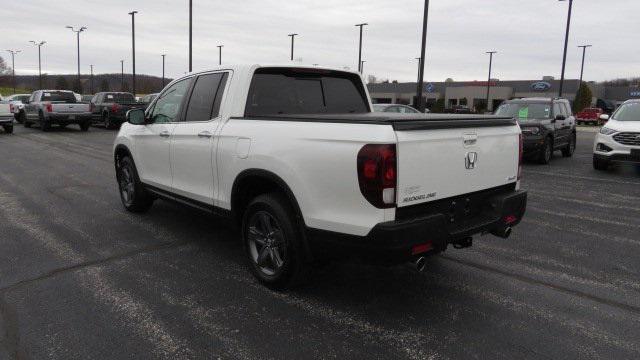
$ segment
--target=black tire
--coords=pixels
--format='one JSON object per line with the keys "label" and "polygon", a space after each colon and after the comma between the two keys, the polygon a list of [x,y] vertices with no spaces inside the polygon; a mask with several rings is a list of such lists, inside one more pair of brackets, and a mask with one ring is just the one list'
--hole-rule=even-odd
{"label": "black tire", "polygon": [[29,122],[25,117],[24,123],[24,127],[27,128],[31,128],[32,124],[33,123]]}
{"label": "black tire", "polygon": [[21,124],[25,123],[25,119],[26,119],[24,111],[21,111],[17,114],[16,121]]}
{"label": "black tire", "polygon": [[570,138],[569,142],[566,147],[565,146],[562,150],[562,156],[565,157],[572,157],[575,151],[576,145],[576,141],[577,141],[575,132],[573,133]]}
{"label": "black tire", "polygon": [[113,123],[112,123],[108,112],[104,112],[102,116],[102,122],[105,129],[112,129],[113,127]]}
{"label": "black tire", "polygon": [[85,132],[89,130],[91,123],[90,121],[84,121],[80,123],[79,124],[81,131]]}
{"label": "black tire", "polygon": [[38,116],[39,116],[39,120],[41,128],[43,131],[47,132],[51,130],[51,123],[45,119],[43,114],[40,112]]}
{"label": "black tire", "polygon": [[[304,240],[300,225],[290,204],[284,196],[276,193],[262,194],[252,200],[248,206],[243,216],[241,229],[244,248],[251,273],[264,285],[274,290],[282,290],[298,286],[306,280],[309,268],[304,255]],[[272,230],[269,235],[265,234],[268,229]],[[270,226],[264,226],[266,222]]]}
{"label": "black tire", "polygon": [[4,131],[9,134],[13,133],[13,125],[6,125],[8,126],[3,126]]}
{"label": "black tire", "polygon": [[538,163],[543,164],[548,164],[550,161],[553,155],[553,142],[551,138],[547,137],[544,142],[543,146],[540,150],[537,160]]}
{"label": "black tire", "polygon": [[593,166],[595,170],[601,171],[605,171],[607,170],[609,166],[609,162],[606,160],[604,160],[597,158],[594,154],[593,159]]}
{"label": "black tire", "polygon": [[154,199],[144,188],[139,178],[134,162],[128,155],[119,160],[116,169],[116,175],[118,183],[120,196],[122,203],[126,210],[135,213],[143,213],[149,210],[153,203]]}

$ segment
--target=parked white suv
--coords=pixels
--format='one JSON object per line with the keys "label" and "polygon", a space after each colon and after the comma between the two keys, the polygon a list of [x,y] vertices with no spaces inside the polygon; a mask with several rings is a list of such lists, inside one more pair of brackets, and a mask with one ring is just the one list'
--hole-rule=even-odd
{"label": "parked white suv", "polygon": [[612,162],[625,162],[640,163],[640,99],[635,99],[624,102],[613,114],[610,119],[607,115],[602,115],[601,119],[607,121],[595,138],[594,145],[593,165],[596,170],[606,170]]}
{"label": "parked white suv", "polygon": [[130,110],[114,144],[115,167],[122,202],[127,210],[138,213],[148,210],[156,198],[169,199],[231,218],[240,229],[251,271],[261,282],[273,288],[286,288],[302,279],[313,260],[329,255],[362,257],[384,263],[416,262],[418,267],[424,267],[425,256],[443,251],[450,244],[459,247],[471,246],[471,236],[487,232],[507,238],[513,226],[520,222],[526,207],[526,192],[519,190],[519,172],[522,146],[520,129],[514,119],[494,116],[374,114],[366,88],[359,73],[314,67],[253,65],[228,67],[187,75],[170,83],[147,108]]}

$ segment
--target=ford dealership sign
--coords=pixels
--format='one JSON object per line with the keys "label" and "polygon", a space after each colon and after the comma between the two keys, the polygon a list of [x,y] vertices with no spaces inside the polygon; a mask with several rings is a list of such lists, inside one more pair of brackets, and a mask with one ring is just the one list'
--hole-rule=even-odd
{"label": "ford dealership sign", "polygon": [[552,86],[549,82],[544,81],[540,81],[531,84],[531,89],[535,91],[545,91],[549,90]]}

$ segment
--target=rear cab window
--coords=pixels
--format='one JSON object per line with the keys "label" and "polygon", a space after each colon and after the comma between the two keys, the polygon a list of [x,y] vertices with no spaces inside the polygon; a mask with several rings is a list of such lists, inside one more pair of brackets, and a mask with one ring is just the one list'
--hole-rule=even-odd
{"label": "rear cab window", "polygon": [[366,113],[370,112],[369,105],[361,79],[357,74],[330,70],[295,68],[261,68],[255,71],[252,79],[245,109],[245,116],[266,116],[300,114],[347,114]]}
{"label": "rear cab window", "polygon": [[61,102],[70,103],[77,103],[75,95],[71,92],[55,91],[44,91],[41,97],[41,101]]}

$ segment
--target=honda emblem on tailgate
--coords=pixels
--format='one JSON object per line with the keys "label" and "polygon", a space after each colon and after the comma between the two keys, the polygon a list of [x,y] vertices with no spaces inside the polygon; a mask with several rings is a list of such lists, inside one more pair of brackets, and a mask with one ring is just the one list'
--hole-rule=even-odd
{"label": "honda emblem on tailgate", "polygon": [[466,154],[465,161],[465,165],[466,169],[473,169],[475,168],[475,164],[477,160],[477,153],[475,152],[469,152]]}

